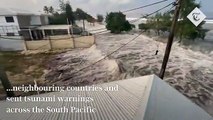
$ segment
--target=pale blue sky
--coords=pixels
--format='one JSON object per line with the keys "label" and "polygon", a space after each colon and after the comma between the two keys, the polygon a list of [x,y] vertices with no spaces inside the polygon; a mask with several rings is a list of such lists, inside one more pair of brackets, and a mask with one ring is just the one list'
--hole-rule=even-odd
{"label": "pale blue sky", "polygon": [[[69,0],[71,4],[74,9],[79,8],[81,8],[89,13],[94,15],[94,17],[97,13],[106,14],[106,12],[124,10],[136,7],[141,6],[152,3],[158,1],[162,1],[160,0]],[[32,11],[38,12],[43,10],[43,6],[48,5],[46,6],[51,6],[58,7],[59,2],[58,1],[60,0],[0,0],[1,4],[0,3],[0,8],[17,8]],[[175,0],[168,0],[168,1],[162,4],[157,5],[152,7],[147,8],[132,12],[127,14],[130,17],[137,17],[142,15],[140,14],[144,14],[152,12],[160,8],[173,1]],[[213,18],[213,0],[198,0],[196,1],[199,2],[201,1],[202,7],[202,11],[209,17]]]}

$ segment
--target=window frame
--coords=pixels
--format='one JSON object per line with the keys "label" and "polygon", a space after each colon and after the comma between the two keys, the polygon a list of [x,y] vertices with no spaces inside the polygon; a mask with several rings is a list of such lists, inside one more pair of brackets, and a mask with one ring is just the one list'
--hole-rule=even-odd
{"label": "window frame", "polygon": [[15,36],[15,33],[11,32],[9,32],[5,34],[7,34],[7,36]]}
{"label": "window frame", "polygon": [[[7,23],[14,23],[15,21],[13,16],[5,16],[5,19]],[[12,18],[12,19],[11,20],[11,18]],[[8,21],[8,19],[9,19],[9,20]]]}

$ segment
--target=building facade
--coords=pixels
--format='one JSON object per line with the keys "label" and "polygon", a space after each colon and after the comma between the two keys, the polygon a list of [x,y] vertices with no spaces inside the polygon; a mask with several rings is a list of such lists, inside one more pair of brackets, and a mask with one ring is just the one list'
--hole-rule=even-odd
{"label": "building facade", "polygon": [[0,9],[0,36],[17,36],[22,35],[23,31],[27,31],[28,30],[31,28],[38,26],[47,25],[49,24],[48,17],[47,15],[42,14],[38,13],[34,13],[27,11],[20,10],[14,9]]}

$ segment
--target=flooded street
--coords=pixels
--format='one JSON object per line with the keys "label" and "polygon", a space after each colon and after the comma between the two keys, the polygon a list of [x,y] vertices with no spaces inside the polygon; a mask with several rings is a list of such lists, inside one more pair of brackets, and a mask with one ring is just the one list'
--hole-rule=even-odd
{"label": "flooded street", "polygon": [[[153,74],[159,74],[166,46],[166,44],[161,42],[156,41],[156,37],[151,38],[141,34],[138,38],[131,42],[126,46],[117,51],[108,57],[104,58],[106,56],[136,37],[139,33],[135,32],[122,34],[114,34],[108,33],[104,34],[96,35],[96,44],[90,48],[86,49],[78,49],[70,51],[60,54],[56,56],[49,62],[48,71],[46,75],[46,79],[57,85],[72,85],[77,86],[82,85],[95,84],[117,80],[142,76]],[[176,41],[173,45],[170,58],[168,64],[165,75],[165,81],[187,97],[192,101],[197,104],[210,114],[213,115],[213,52],[211,52],[212,46],[205,41],[213,42],[211,40],[211,31],[207,35],[206,40],[202,41],[202,45],[198,42],[194,42],[191,46],[187,46],[179,45]],[[155,55],[157,50],[159,54]],[[210,47],[205,47],[206,44]],[[201,47],[204,51],[204,52],[200,49]],[[207,48],[210,51],[206,51]],[[198,46],[194,45],[197,44]]]}
{"label": "flooded street", "polygon": [[[173,47],[167,68],[165,76],[165,81],[189,98],[194,102],[203,108],[211,114],[213,114],[213,70],[213,56],[207,55],[200,52],[195,52],[189,49],[180,48],[179,45],[175,43]],[[165,48],[165,44],[155,41],[152,39],[143,35],[134,41],[129,44],[125,47],[111,56],[111,59],[115,59],[123,64],[123,66],[131,77],[148,75],[151,74],[159,74],[163,58]],[[119,35],[106,34],[97,36],[97,48],[101,50],[105,55],[108,54],[119,47],[127,42],[136,36],[136,34],[129,34]],[[155,55],[157,49],[159,51],[158,55]]]}

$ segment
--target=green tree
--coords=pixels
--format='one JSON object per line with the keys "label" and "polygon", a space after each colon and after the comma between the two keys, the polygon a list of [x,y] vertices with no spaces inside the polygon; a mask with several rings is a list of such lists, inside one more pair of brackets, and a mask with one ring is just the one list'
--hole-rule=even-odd
{"label": "green tree", "polygon": [[[66,2],[65,4],[64,0],[59,0],[59,6],[62,12],[65,12],[66,10]],[[68,4],[70,3],[68,2],[67,2]]]}
{"label": "green tree", "polygon": [[150,29],[154,30],[157,34],[158,35],[160,35],[160,31],[163,32],[169,31],[170,30],[171,22],[172,24],[171,18],[172,20],[171,15],[171,13],[169,12],[164,12],[166,13],[161,14],[163,13],[158,13],[153,17],[148,18],[147,23],[145,24],[139,24],[139,29],[142,29],[146,31]]}
{"label": "green tree", "polygon": [[97,22],[98,22],[102,23],[104,19],[103,15],[98,14],[97,17]]}
{"label": "green tree", "polygon": [[139,24],[139,29],[146,31],[145,32],[151,29],[150,25],[148,24],[143,23]]}
{"label": "green tree", "polygon": [[95,17],[94,19],[91,15],[87,14],[87,18],[86,18],[89,23],[93,23],[94,26],[95,20],[96,22]]}
{"label": "green tree", "polygon": [[155,16],[156,20],[156,28],[155,29],[157,30],[157,34],[160,35],[160,31],[163,32],[170,31],[170,27],[172,23],[172,20],[170,12],[166,12],[162,14],[160,13],[156,14],[156,18]]}
{"label": "green tree", "polygon": [[196,7],[200,8],[200,3],[196,3],[195,0],[183,0],[182,6],[180,12],[180,19],[182,19],[178,22],[176,32],[177,33],[176,36],[179,37],[180,41],[181,42],[184,38],[193,40],[197,38],[201,38],[204,39],[205,37],[206,30],[202,29],[202,25],[206,22],[202,22],[197,28],[192,22],[188,20],[187,15]]}
{"label": "green tree", "polygon": [[95,20],[96,19],[92,17],[94,16],[92,16],[86,12],[79,8],[77,8],[75,12],[75,18],[78,20],[83,20],[83,26],[85,30],[85,21],[86,19],[89,23],[93,23],[94,26]]}
{"label": "green tree", "polygon": [[87,17],[86,11],[85,13],[82,9],[78,8],[77,8],[75,12],[76,16],[78,20],[85,20]]}
{"label": "green tree", "polygon": [[54,9],[51,5],[49,8],[49,13],[53,14],[54,13]]}
{"label": "green tree", "polygon": [[154,16],[156,17],[151,18],[153,19],[152,23],[153,25],[153,29],[156,31],[157,35],[160,35],[160,29],[163,25],[162,22],[163,24],[162,17],[163,17],[161,13],[158,13]]}
{"label": "green tree", "polygon": [[[83,11],[83,10],[79,8],[78,7],[74,13],[72,9],[72,8],[69,2],[66,2],[65,4],[64,0],[59,0],[60,4],[59,3],[60,11],[61,12],[55,12],[53,7],[51,6],[49,7],[48,12],[53,14],[49,18],[50,24],[67,24],[68,21],[70,25],[71,24],[75,24],[75,20],[84,20],[82,21],[86,20],[91,23],[94,23],[95,21],[95,19],[90,15]],[[47,6],[46,8],[48,8]]]}
{"label": "green tree", "polygon": [[[179,37],[180,43],[183,39],[192,40],[199,38],[204,39],[207,31],[202,28],[202,25],[206,22],[203,22],[197,27],[187,18],[188,14],[196,7],[200,8],[200,3],[196,3],[195,0],[183,0],[180,12],[179,21],[178,21],[175,34],[178,39]],[[163,13],[165,14],[157,13],[154,17],[150,17],[147,23],[147,25],[143,25],[139,26],[140,29],[144,29],[143,27],[145,27],[145,29],[152,29],[155,30],[158,35],[161,33],[159,31],[165,32],[166,31],[170,31],[170,29],[172,22],[172,17],[174,14],[174,10],[171,11]],[[149,26],[148,28],[146,27]]]}
{"label": "green tree", "polygon": [[60,14],[56,12],[57,13],[55,13],[51,16],[49,18],[49,23],[54,25],[63,24],[67,24],[67,18],[65,13],[60,13]]}
{"label": "green tree", "polygon": [[69,25],[70,24],[73,24],[74,26],[75,22],[74,13],[73,13],[71,5],[68,3],[66,3],[66,10],[65,8],[66,12],[66,16],[68,20]]}
{"label": "green tree", "polygon": [[43,11],[47,14],[49,14],[49,10],[47,6],[44,6]]}
{"label": "green tree", "polygon": [[126,17],[123,13],[119,12],[112,12],[108,14],[106,18],[106,24],[107,22],[106,28],[112,32],[110,33],[121,33],[123,31],[130,31],[132,28],[131,24],[126,20]]}

